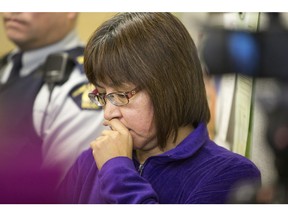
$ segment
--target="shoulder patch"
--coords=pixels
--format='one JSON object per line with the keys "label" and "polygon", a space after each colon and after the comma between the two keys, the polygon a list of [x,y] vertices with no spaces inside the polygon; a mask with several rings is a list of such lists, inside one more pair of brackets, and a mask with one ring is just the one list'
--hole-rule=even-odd
{"label": "shoulder patch", "polygon": [[82,55],[83,56],[78,56],[76,60],[79,64],[83,64],[84,62],[84,56]]}
{"label": "shoulder patch", "polygon": [[98,110],[102,109],[102,108],[91,102],[88,96],[88,92],[89,94],[92,90],[93,92],[93,85],[88,83],[84,83],[76,86],[70,91],[70,96],[80,109],[85,110]]}

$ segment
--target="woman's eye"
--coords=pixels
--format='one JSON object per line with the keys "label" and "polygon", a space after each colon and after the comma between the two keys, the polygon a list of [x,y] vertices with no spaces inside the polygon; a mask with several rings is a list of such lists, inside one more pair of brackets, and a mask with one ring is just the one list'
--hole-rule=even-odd
{"label": "woman's eye", "polygon": [[109,96],[110,98],[114,98],[116,96],[114,94],[110,94]]}
{"label": "woman's eye", "polygon": [[126,98],[124,94],[117,94],[117,97],[120,98]]}

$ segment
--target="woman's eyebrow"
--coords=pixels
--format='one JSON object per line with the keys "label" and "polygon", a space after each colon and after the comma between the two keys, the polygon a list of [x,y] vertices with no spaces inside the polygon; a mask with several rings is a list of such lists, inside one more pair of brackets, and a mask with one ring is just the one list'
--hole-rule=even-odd
{"label": "woman's eyebrow", "polygon": [[96,89],[97,87],[101,88],[105,88],[97,83],[95,85]]}
{"label": "woman's eyebrow", "polygon": [[[107,85],[108,86],[111,88],[115,89],[115,91],[121,91],[119,90],[123,91],[127,91],[132,88],[128,85],[127,84],[117,85],[116,85],[112,83],[110,83],[108,84]],[[104,88],[102,83],[102,85],[98,83],[96,83],[95,86],[96,88],[100,88],[105,89],[105,87]],[[106,86],[106,84],[104,84],[105,86]]]}

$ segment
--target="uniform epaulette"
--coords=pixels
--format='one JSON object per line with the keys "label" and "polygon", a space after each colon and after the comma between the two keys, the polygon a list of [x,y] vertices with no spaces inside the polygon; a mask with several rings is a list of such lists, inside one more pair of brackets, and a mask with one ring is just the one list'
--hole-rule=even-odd
{"label": "uniform epaulette", "polygon": [[70,92],[70,96],[80,109],[85,110],[101,110],[102,108],[91,102],[87,94],[93,90],[93,85],[88,83],[83,83],[74,87]]}
{"label": "uniform epaulette", "polygon": [[79,64],[83,65],[84,63],[84,57],[82,54],[80,57],[79,55],[76,59],[76,60],[78,63]]}

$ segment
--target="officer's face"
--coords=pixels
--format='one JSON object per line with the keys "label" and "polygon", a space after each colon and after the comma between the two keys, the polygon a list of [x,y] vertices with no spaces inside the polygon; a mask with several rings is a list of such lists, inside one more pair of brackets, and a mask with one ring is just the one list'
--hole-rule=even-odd
{"label": "officer's face", "polygon": [[4,22],[4,26],[6,33],[7,37],[23,50],[29,50],[39,48],[56,42],[64,37],[73,27],[74,23],[75,13],[3,13]]}

